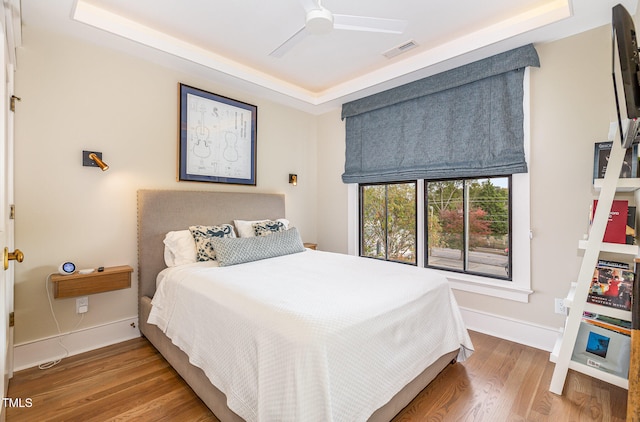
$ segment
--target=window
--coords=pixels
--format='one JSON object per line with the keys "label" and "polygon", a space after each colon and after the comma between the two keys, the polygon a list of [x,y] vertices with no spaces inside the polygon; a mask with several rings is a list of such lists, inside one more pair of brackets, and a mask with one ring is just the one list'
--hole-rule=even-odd
{"label": "window", "polygon": [[[426,254],[424,266],[445,270],[510,280],[511,268],[510,250],[511,242],[510,218],[511,212],[510,185],[511,176],[491,178],[424,181],[424,218]],[[416,253],[418,241],[417,234],[417,182],[360,185],[360,256],[417,264]]]}
{"label": "window", "polygon": [[426,241],[427,247],[426,266],[436,268],[505,279],[510,279],[511,269],[510,248],[511,242],[510,217],[511,213],[510,186],[511,176],[494,178],[425,181],[425,213],[427,237]]}
{"label": "window", "polygon": [[407,183],[373,184],[360,184],[360,255],[379,259],[415,264],[417,263],[416,247],[416,208],[417,204],[416,195],[417,188],[415,182]]}

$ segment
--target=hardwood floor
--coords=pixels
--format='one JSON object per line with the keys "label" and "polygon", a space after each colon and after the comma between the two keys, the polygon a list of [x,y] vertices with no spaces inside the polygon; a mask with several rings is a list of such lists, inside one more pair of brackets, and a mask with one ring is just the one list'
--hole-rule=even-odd
{"label": "hardwood floor", "polygon": [[[393,421],[485,421],[489,422],[512,421],[624,421],[626,414],[627,391],[570,370],[563,396],[553,395],[548,389],[554,365],[548,361],[549,353],[482,334],[470,332],[476,351],[467,362],[451,365],[410,403]],[[218,420],[146,340],[140,338],[68,358],[58,365],[48,370],[30,369],[15,373],[9,384],[8,397],[21,400],[23,406],[31,399],[30,407],[7,407],[7,421],[105,421],[109,420],[164,421],[214,421]]]}

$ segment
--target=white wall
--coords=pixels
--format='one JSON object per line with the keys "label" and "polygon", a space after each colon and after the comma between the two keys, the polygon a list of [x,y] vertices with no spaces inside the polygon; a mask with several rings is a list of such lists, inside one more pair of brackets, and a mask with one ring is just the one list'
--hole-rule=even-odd
{"label": "white wall", "polygon": [[[73,260],[79,268],[128,264],[137,269],[136,236],[136,190],[143,188],[286,193],[287,216],[300,231],[305,241],[316,242],[317,181],[316,176],[316,117],[244,93],[231,91],[213,81],[195,78],[113,51],[24,26],[23,45],[18,51],[18,70],[16,74],[16,95],[22,97],[15,114],[16,244],[25,254],[25,261],[16,267],[15,304],[15,341],[17,345],[49,337],[57,333],[45,292],[45,279],[63,260]],[[176,181],[178,133],[179,82],[258,106],[257,157],[257,187]],[[136,288],[136,270],[132,288],[89,296],[89,310],[79,328],[98,326],[137,315]],[[70,330],[80,319],[75,313],[75,299],[55,299],[53,306],[63,332]],[[82,150],[101,151],[110,168],[107,172],[82,166]],[[299,182],[296,188],[288,184],[288,173],[298,173]]]}

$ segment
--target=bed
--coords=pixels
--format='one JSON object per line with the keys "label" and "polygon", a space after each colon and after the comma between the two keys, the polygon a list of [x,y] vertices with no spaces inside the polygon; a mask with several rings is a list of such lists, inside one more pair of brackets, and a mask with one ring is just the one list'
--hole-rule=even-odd
{"label": "bed", "polygon": [[[141,332],[165,358],[221,421],[263,420],[354,420],[389,421],[450,363],[465,359],[472,351],[472,345],[446,282],[424,269],[331,253],[298,249],[302,239],[293,240],[295,229],[265,237],[261,242],[285,242],[286,246],[294,245],[295,252],[231,265],[238,254],[220,255],[220,264],[203,262],[166,268],[163,241],[167,233],[198,224],[230,224],[235,220],[275,220],[285,216],[284,196],[279,194],[149,190],[139,190],[138,195],[139,323]],[[415,281],[374,296],[363,283],[351,285],[338,277],[358,278],[360,262],[370,262],[372,272],[406,273]],[[380,345],[374,347],[372,318],[384,321],[389,340],[380,339]],[[433,332],[438,339],[425,340],[429,335],[406,335],[429,324],[434,327],[447,326],[446,333]],[[204,328],[185,329],[176,324],[185,322],[189,316],[205,321]],[[419,314],[418,308],[438,307],[441,322]],[[228,253],[222,246],[238,244],[232,239],[218,242],[219,253]],[[162,313],[160,299],[172,300],[171,311]],[[206,308],[229,308],[209,317],[204,315]],[[394,343],[412,345],[412,351],[394,350]],[[401,310],[390,297],[407,302],[407,310]],[[361,308],[346,302],[346,297],[358,297]],[[438,345],[432,351],[423,351],[422,342]],[[402,291],[406,297],[415,288],[415,295],[406,300],[393,291]],[[202,295],[208,295],[213,304],[200,303]],[[196,343],[203,343],[206,352],[194,350]],[[349,309],[348,315],[335,316],[339,309]],[[290,403],[280,403],[277,398],[290,397]],[[310,271],[313,277],[301,276],[303,270]],[[264,244],[256,240],[242,245]],[[419,290],[439,286],[428,293]],[[411,321],[404,314],[417,314]],[[348,293],[330,290],[346,288]],[[286,295],[294,292],[297,296],[287,299]],[[416,359],[416,350],[425,356]],[[268,273],[278,277],[263,278]]]}

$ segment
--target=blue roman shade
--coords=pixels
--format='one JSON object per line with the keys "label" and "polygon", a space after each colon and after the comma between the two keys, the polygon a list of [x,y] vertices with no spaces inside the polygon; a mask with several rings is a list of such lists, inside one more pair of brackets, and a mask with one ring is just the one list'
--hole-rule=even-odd
{"label": "blue roman shade", "polygon": [[524,71],[527,66],[539,66],[539,59],[534,46],[528,45],[364,98],[344,104],[341,117],[346,120],[346,152],[345,171],[342,177],[344,183],[369,183],[429,179],[508,175],[527,171],[523,143],[523,83]]}

